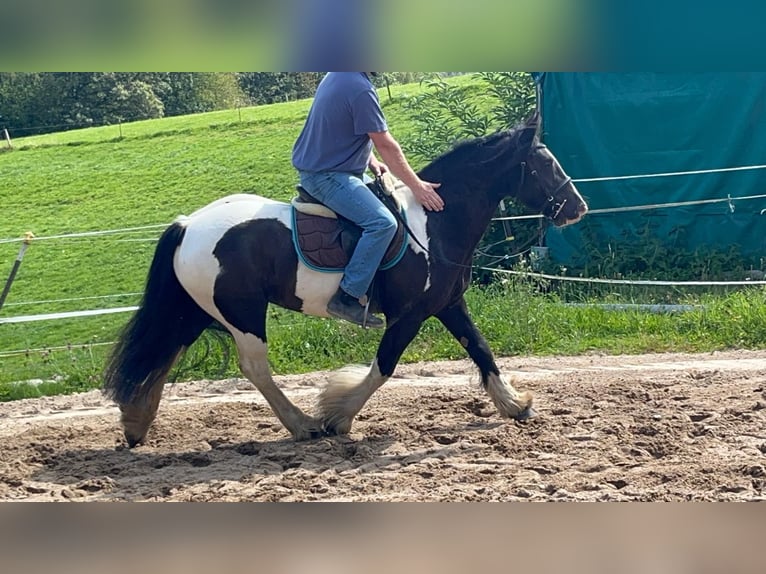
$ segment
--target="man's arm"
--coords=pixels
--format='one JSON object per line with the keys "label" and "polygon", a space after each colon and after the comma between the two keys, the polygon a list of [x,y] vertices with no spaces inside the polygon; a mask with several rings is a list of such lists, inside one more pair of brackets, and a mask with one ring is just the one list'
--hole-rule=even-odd
{"label": "man's arm", "polygon": [[373,132],[368,134],[372,141],[378,153],[392,174],[399,178],[402,182],[410,188],[418,202],[425,208],[432,211],[441,211],[445,203],[435,190],[442,184],[426,182],[420,179],[408,163],[399,144],[388,131],[383,132]]}

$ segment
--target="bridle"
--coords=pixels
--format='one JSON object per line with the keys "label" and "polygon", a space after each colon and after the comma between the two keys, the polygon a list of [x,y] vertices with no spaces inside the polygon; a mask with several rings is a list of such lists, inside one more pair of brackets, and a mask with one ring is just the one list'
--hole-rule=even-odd
{"label": "bridle", "polygon": [[[560,202],[556,202],[556,195],[568,184],[573,180],[568,175],[555,189],[547,198],[546,203],[541,211],[543,216],[551,220],[555,220],[559,215],[567,202],[567,198]],[[526,180],[527,166],[527,160],[520,163],[521,169],[520,182],[519,180],[518,189],[521,190]],[[532,177],[538,180],[539,176],[538,171],[533,169],[528,173]],[[529,153],[547,147],[542,144],[538,144]]]}

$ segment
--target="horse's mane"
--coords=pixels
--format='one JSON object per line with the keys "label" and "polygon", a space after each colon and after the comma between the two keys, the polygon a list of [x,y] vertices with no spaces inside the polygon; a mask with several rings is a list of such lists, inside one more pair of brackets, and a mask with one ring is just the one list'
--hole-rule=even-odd
{"label": "horse's mane", "polygon": [[441,172],[446,165],[480,165],[491,162],[496,159],[499,154],[511,151],[519,145],[520,136],[525,126],[520,125],[511,129],[503,130],[484,136],[461,141],[429,163],[423,171],[434,171]]}

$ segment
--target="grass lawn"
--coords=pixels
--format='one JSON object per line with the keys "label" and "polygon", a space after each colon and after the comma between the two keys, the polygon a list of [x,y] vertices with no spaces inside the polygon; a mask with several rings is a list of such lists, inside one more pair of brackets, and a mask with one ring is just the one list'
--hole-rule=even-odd
{"label": "grass lawn", "polygon": [[[251,192],[282,200],[292,198],[296,175],[290,163],[291,147],[301,128],[311,101],[301,101],[55,133],[14,140],[14,149],[0,153],[0,198],[3,216],[0,220],[0,281],[4,281],[20,248],[17,239],[29,230],[38,237],[29,248],[0,317],[124,307],[137,304],[158,235],[177,215],[191,212],[213,200],[232,193]],[[521,282],[492,290],[471,289],[469,301],[476,320],[498,354],[662,351],[667,350],[706,350],[736,346],[759,347],[766,341],[766,291],[761,289],[706,298],[704,310],[678,315],[655,315],[638,312],[614,313],[595,308],[564,308],[556,297],[540,295]],[[0,400],[51,392],[65,392],[98,386],[105,353],[129,315],[124,313],[81,318],[0,324]],[[378,335],[335,322],[273,310],[269,324],[271,358],[276,372],[299,372],[371,360]],[[405,361],[464,357],[463,351],[436,321],[431,319],[403,357]],[[405,145],[419,128],[404,102],[425,88],[419,85],[392,86],[392,99],[381,89],[381,99],[393,134]],[[489,103],[478,79],[467,76],[450,79],[471,93],[482,107]],[[219,372],[221,353],[211,346],[211,357],[187,375],[197,377]],[[28,379],[56,380],[42,385],[14,385]],[[61,238],[54,236],[106,231],[114,233]],[[233,363],[222,373],[237,374]]]}

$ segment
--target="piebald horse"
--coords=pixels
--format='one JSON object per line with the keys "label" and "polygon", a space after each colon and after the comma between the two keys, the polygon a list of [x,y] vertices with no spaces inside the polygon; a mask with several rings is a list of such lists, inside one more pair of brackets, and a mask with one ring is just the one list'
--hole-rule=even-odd
{"label": "piebald horse", "polygon": [[426,166],[418,175],[426,181],[440,182],[445,206],[443,212],[427,212],[417,203],[408,188],[399,185],[395,193],[403,208],[410,231],[402,259],[394,266],[377,274],[369,311],[384,314],[387,324],[370,368],[356,377],[340,376],[332,378],[319,397],[315,416],[307,415],[285,396],[272,379],[267,356],[266,317],[269,303],[312,316],[327,317],[326,304],[338,287],[342,273],[327,273],[308,266],[296,252],[292,235],[291,205],[248,193],[224,197],[171,224],[158,241],[140,306],[124,328],[105,368],[103,391],[119,405],[125,437],[130,447],[142,442],[155,417],[168,373],[181,354],[215,321],[227,328],[236,343],[241,371],[259,389],[278,418],[296,440],[349,432],[354,418],[375,391],[391,377],[402,354],[425,320],[434,315],[465,349],[478,368],[483,387],[502,416],[521,420],[534,415],[531,393],[518,391],[501,375],[488,344],[469,315],[464,295],[470,283],[472,255],[502,199],[513,198],[560,226],[576,222],[587,212],[587,205],[550,150],[538,140],[538,114],[519,127],[461,143]]}

